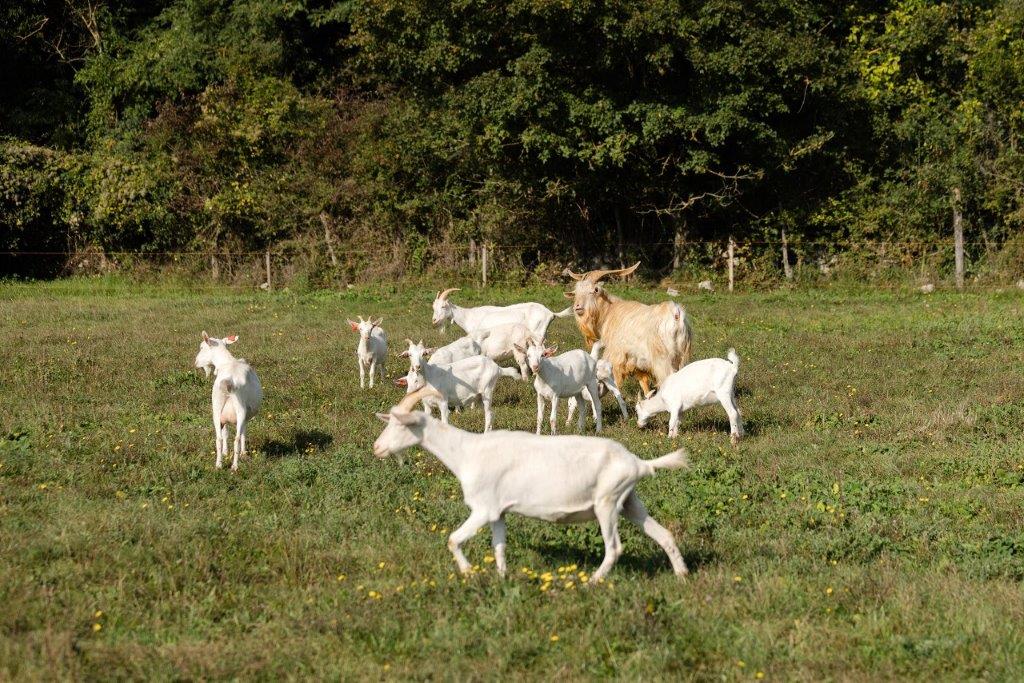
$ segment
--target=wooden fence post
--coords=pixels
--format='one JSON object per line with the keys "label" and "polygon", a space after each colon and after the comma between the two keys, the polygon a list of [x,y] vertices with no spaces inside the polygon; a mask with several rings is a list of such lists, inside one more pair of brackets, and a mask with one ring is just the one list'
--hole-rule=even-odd
{"label": "wooden fence post", "polygon": [[488,268],[488,246],[486,242],[483,242],[481,246],[481,264],[482,284],[485,288],[487,286]]}
{"label": "wooden fence post", "polygon": [[792,268],[789,261],[788,245],[786,231],[782,228],[782,257],[784,273],[786,279],[791,280],[793,276]]}
{"label": "wooden fence post", "polygon": [[734,289],[734,253],[735,243],[733,237],[730,235],[728,246],[728,287],[730,294]]}
{"label": "wooden fence post", "polygon": [[270,250],[268,249],[265,253],[266,278],[267,290],[268,291],[272,290],[271,269],[271,259]]}
{"label": "wooden fence post", "polygon": [[959,187],[955,187],[952,192],[953,196],[953,219],[955,262],[955,267],[956,285],[957,289],[962,289],[964,285],[964,249],[963,226],[961,207],[961,191]]}

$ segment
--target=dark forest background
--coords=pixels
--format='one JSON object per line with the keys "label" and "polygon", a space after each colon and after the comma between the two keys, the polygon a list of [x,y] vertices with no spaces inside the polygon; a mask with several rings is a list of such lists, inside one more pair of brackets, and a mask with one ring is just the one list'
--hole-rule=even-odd
{"label": "dark forest background", "polygon": [[923,258],[940,271],[950,268],[953,214],[963,215],[970,275],[996,268],[1015,278],[1024,260],[1024,18],[1024,1],[811,2],[802,0],[617,1],[245,0],[17,0],[0,7],[0,251],[60,254],[2,256],[4,272],[55,276],[83,255],[169,257],[168,252],[232,254],[296,250],[317,254],[318,267],[379,276],[429,270],[485,242],[526,272],[557,263],[614,264],[640,257],[655,274],[717,263],[729,236],[752,273],[759,259],[781,273],[778,245],[786,233],[791,260],[820,269],[862,261],[904,268]]}

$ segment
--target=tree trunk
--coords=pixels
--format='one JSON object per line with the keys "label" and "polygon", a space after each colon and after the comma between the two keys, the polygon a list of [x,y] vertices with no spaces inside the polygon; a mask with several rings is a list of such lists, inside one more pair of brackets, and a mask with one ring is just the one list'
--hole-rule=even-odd
{"label": "tree trunk", "polygon": [[677,218],[673,220],[674,229],[673,244],[673,270],[676,271],[680,270],[682,266],[682,253],[685,237],[685,229],[686,225],[684,220]]}
{"label": "tree trunk", "polygon": [[324,228],[324,237],[329,256],[333,266],[337,267],[338,264],[335,252],[333,248],[333,237],[331,229],[332,218],[325,212],[321,212],[319,216]]}
{"label": "tree trunk", "polygon": [[789,257],[787,235],[785,229],[782,229],[782,257],[784,273],[787,280],[791,280],[793,276],[792,268],[789,261]]}

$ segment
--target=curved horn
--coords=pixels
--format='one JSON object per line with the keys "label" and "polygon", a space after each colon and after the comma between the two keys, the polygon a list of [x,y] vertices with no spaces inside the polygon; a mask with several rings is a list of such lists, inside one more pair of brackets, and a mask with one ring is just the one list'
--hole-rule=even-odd
{"label": "curved horn", "polygon": [[622,278],[624,278],[632,274],[639,266],[641,262],[639,261],[632,266],[627,268],[615,269],[596,270],[586,273],[584,277],[589,280],[596,283],[603,278],[609,275],[616,275]]}
{"label": "curved horn", "polygon": [[442,395],[433,387],[428,384],[417,390],[406,395],[399,403],[396,407],[407,412],[411,412],[415,405],[425,397],[432,396],[430,397],[442,398]]}
{"label": "curved horn", "polygon": [[573,279],[578,281],[584,278],[587,274],[579,274],[575,273],[567,268],[564,271],[564,273]]}
{"label": "curved horn", "polygon": [[446,300],[450,294],[455,291],[459,291],[461,288],[450,288],[442,291],[435,297],[442,300]]}

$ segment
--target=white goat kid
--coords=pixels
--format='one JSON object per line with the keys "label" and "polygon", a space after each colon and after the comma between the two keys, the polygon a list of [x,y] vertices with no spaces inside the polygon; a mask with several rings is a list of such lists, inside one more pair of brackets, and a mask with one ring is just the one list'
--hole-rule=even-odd
{"label": "white goat kid", "polygon": [[516,323],[525,325],[535,337],[544,339],[548,326],[555,317],[568,317],[573,315],[572,307],[566,308],[557,313],[553,312],[544,305],[533,302],[515,304],[507,306],[484,306],[468,308],[459,306],[449,301],[448,296],[459,288],[451,288],[438,292],[432,305],[433,312],[432,323],[436,326],[446,324],[449,320],[469,334],[503,324]]}
{"label": "white goat kid", "polygon": [[486,524],[490,525],[497,571],[503,577],[507,572],[505,514],[511,512],[556,523],[574,523],[598,520],[605,545],[605,557],[588,581],[598,583],[609,573],[622,552],[618,529],[620,511],[665,551],[676,575],[683,578],[688,571],[671,533],[650,516],[634,490],[637,482],[661,469],[689,468],[687,453],[684,448],[652,460],[642,460],[618,443],[605,438],[576,436],[543,436],[501,430],[483,434],[470,433],[444,424],[420,412],[409,412],[423,394],[435,391],[428,387],[408,396],[388,413],[377,413],[377,417],[388,424],[372,446],[378,459],[417,445],[432,453],[458,478],[471,513],[465,522],[449,536],[447,545],[462,573],[472,569],[460,546]]}
{"label": "white goat kid", "polygon": [[204,330],[198,354],[195,359],[195,367],[204,369],[208,377],[212,368],[215,372],[212,394],[212,412],[216,441],[216,468],[223,468],[223,457],[227,452],[228,424],[235,424],[235,434],[231,471],[237,471],[240,454],[246,451],[247,422],[258,413],[263,395],[259,380],[254,370],[244,359],[235,358],[226,347],[238,340],[237,334],[220,339],[210,337]]}
{"label": "white goat kid", "polygon": [[[596,341],[591,351],[591,356],[597,360],[597,367],[596,372],[599,384],[599,393],[603,394],[604,388],[612,393],[618,404],[623,418],[628,420],[629,414],[626,403],[614,381],[613,369],[609,360],[599,358],[603,346],[602,342]],[[567,411],[566,426],[570,424],[577,407],[576,397],[570,397],[567,404]],[[589,389],[584,389],[584,397],[587,401],[591,401]]]}
{"label": "white goat kid", "polygon": [[405,380],[414,391],[427,384],[438,391],[437,401],[442,422],[447,424],[449,420],[449,409],[453,407],[470,407],[478,401],[482,404],[484,412],[484,431],[490,431],[493,422],[492,399],[498,378],[504,376],[519,378],[518,370],[502,368],[485,356],[475,356],[457,361],[447,366],[436,365],[425,358],[429,351],[423,347],[422,340],[418,345],[408,340],[409,349],[401,354],[410,358],[410,371]]}
{"label": "white goat kid", "polygon": [[373,389],[375,376],[379,369],[381,381],[384,381],[387,352],[387,341],[385,333],[380,326],[384,318],[380,318],[375,321],[371,317],[366,320],[359,316],[358,324],[350,319],[346,320],[353,331],[359,333],[359,340],[356,352],[360,375],[360,387],[365,388],[365,374],[369,371],[369,387]]}
{"label": "white goat kid", "polygon": [[[537,396],[537,423],[536,434],[541,434],[545,402],[549,400],[551,404],[550,418],[549,422],[552,435],[557,433],[557,405],[560,398],[574,397],[583,401],[583,390],[589,390],[591,396],[598,398],[597,361],[583,350],[577,349],[552,357],[557,349],[547,348],[536,339],[531,338],[529,345],[520,351],[526,351],[529,366],[534,375],[534,386]],[[597,434],[602,431],[602,412],[600,399],[590,401]],[[578,431],[584,431],[584,412],[581,408],[578,417]]]}
{"label": "white goat kid", "polygon": [[694,407],[720,403],[729,417],[731,441],[734,446],[744,434],[741,414],[735,399],[735,384],[739,366],[739,358],[734,349],[730,348],[727,354],[728,359],[712,358],[690,363],[667,377],[655,394],[653,390],[644,400],[638,393],[637,411],[637,425],[644,428],[652,415],[665,411],[669,412],[669,437],[678,436],[679,414]]}

